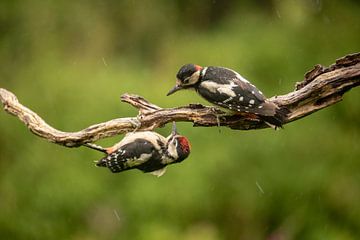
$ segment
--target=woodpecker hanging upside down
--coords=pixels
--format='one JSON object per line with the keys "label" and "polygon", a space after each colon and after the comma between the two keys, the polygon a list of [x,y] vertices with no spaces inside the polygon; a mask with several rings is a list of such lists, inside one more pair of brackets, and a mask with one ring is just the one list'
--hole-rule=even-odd
{"label": "woodpecker hanging upside down", "polygon": [[128,134],[118,143],[112,147],[105,149],[108,155],[97,162],[96,165],[100,167],[107,167],[114,173],[132,169],[138,169],[146,173],[148,172],[159,177],[165,173],[167,165],[180,162],[187,158],[190,153],[190,144],[187,138],[178,134],[176,130],[176,126],[174,122],[172,133],[166,138],[156,132],[150,131],[137,132]]}
{"label": "woodpecker hanging upside down", "polygon": [[261,91],[260,91],[252,84],[238,73],[228,68],[211,66],[207,67],[203,67],[193,64],[187,64],[182,66],[176,76],[177,79],[175,87],[169,91],[167,95],[170,95],[181,89],[185,89],[194,88],[198,94],[199,94],[208,101],[221,107],[229,109],[236,112],[243,112],[255,114],[267,124],[273,127],[281,127],[285,120],[288,112],[288,109],[284,107],[279,107],[275,104],[267,100]]}

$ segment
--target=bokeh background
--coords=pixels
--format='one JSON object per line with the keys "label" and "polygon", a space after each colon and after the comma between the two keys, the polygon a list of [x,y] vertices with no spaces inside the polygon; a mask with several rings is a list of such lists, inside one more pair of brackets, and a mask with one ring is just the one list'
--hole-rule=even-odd
{"label": "bokeh background", "polygon": [[[243,239],[258,240],[317,239],[338,240],[359,239],[360,235],[360,133],[359,89],[354,89],[345,95],[344,101],[286,126],[284,130],[235,131],[224,128],[193,128],[190,123],[178,123],[179,131],[190,139],[193,148],[190,157],[181,164],[169,166],[166,174],[160,178],[135,170],[113,175],[109,170],[95,167],[93,161],[102,157],[101,153],[85,148],[68,149],[45,141],[31,134],[20,121],[0,110],[0,239],[124,239],[145,240],[179,239],[192,240]],[[179,67],[186,63],[227,66],[236,70],[255,84],[268,96],[284,94],[294,89],[295,82],[303,80],[303,74],[317,64],[329,65],[340,57],[360,50],[360,5],[358,1],[287,0],[225,1],[214,0],[140,1],[81,1],[1,0],[0,5],[0,86],[14,92],[24,104],[35,111],[54,127],[66,131],[77,131],[92,124],[119,117],[136,116],[137,110],[119,101],[119,96],[126,92],[139,94],[161,107],[172,107],[195,102],[206,103],[192,91],[180,92],[170,97],[164,96],[175,82],[175,75]],[[122,136],[97,142],[105,147],[120,140]],[[167,126],[157,132],[167,136],[171,127]]]}

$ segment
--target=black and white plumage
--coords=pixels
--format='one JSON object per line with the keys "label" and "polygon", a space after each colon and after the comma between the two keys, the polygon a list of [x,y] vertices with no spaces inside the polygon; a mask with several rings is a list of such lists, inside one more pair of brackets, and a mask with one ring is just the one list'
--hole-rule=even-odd
{"label": "black and white plumage", "polygon": [[176,76],[177,78],[176,86],[168,92],[167,96],[177,91],[183,89],[195,88],[196,92],[208,101],[214,104],[231,110],[235,112],[243,112],[255,114],[261,119],[271,126],[281,127],[285,119],[288,112],[287,108],[281,108],[271,102],[252,84],[238,73],[233,70],[227,68],[210,66],[208,67],[203,67],[193,64],[187,64],[182,66]]}
{"label": "black and white plumage", "polygon": [[172,133],[166,138],[156,132],[150,131],[145,131],[132,133],[128,133],[120,142],[111,147],[106,149],[107,156],[99,160],[96,164],[97,166],[109,168],[113,173],[121,172],[127,170],[134,169],[138,169],[144,172],[148,172],[158,176],[160,176],[165,173],[166,167],[167,165],[180,162],[187,158],[190,153],[190,142],[183,136],[177,134],[175,124],[174,125]]}

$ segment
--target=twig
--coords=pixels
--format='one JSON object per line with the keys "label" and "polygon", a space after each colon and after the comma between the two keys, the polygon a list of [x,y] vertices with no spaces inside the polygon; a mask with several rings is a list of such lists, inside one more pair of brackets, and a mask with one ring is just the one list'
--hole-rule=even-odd
{"label": "twig", "polygon": [[[173,121],[178,121],[193,122],[194,126],[204,126],[208,127],[220,125],[239,130],[259,129],[268,127],[263,121],[247,113],[232,115],[213,107],[209,107],[198,104],[191,104],[187,106],[172,108],[161,108],[149,102],[140,96],[129,94],[122,95],[121,100],[139,109],[139,115],[135,117],[119,118],[93,125],[77,132],[64,132],[56,129],[47,124],[44,120],[35,113],[21,104],[15,95],[7,90],[0,88],[0,99],[6,112],[18,117],[35,134],[51,142],[59,144],[68,147],[78,147],[82,145],[93,146],[97,146],[89,144],[101,139],[137,130],[152,130]],[[336,63],[327,68],[317,64],[314,69],[308,72],[302,82],[297,83],[295,90],[285,95],[272,97],[270,100],[281,106],[285,106],[290,110],[286,122],[287,123],[297,120],[319,110],[341,101],[344,93],[360,84],[360,53],[348,55],[336,61]],[[98,145],[100,152],[102,148]]]}

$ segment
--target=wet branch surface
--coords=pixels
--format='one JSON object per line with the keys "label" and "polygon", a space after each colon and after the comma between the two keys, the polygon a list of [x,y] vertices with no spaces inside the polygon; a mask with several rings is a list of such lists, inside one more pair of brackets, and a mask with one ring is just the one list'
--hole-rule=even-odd
{"label": "wet branch surface", "polygon": [[[179,122],[191,122],[196,126],[212,127],[213,126],[226,126],[232,129],[241,130],[260,129],[269,127],[255,115],[247,113],[235,114],[225,113],[219,109],[198,104],[191,104],[187,106],[172,108],[162,108],[149,102],[140,96],[131,94],[122,94],[121,100],[131,105],[139,110],[139,115],[135,117],[118,118],[90,126],[82,130],[75,132],[66,132],[58,130],[49,125],[40,117],[34,112],[20,103],[15,95],[6,89],[0,88],[0,99],[3,105],[5,111],[19,118],[29,129],[32,133],[49,141],[55,143],[68,147],[77,147],[89,144],[101,139],[129,132],[144,130],[153,130],[173,121]],[[305,74],[305,79],[297,83],[294,91],[287,94],[270,98],[270,100],[280,106],[286,106],[290,111],[285,122],[288,123],[294,121],[341,101],[344,93],[355,87],[360,85],[360,53],[356,53],[344,57],[337,60],[336,63],[328,67],[317,65],[310,71]]]}

